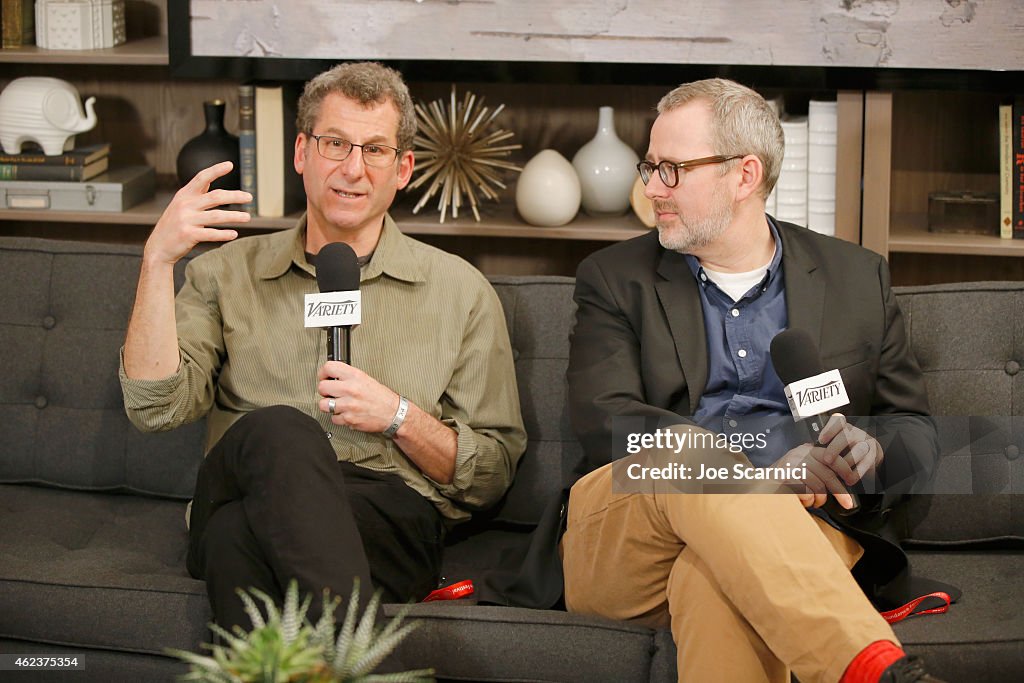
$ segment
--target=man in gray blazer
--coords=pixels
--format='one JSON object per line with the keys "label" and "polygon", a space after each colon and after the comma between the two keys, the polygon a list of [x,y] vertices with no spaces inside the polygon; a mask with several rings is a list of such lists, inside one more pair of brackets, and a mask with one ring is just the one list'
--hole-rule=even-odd
{"label": "man in gray blazer", "polygon": [[[578,271],[575,297],[578,307],[568,370],[571,421],[582,443],[590,471],[572,487],[562,548],[566,606],[572,611],[671,627],[678,649],[679,680],[789,681],[790,670],[802,680],[883,681],[935,680],[902,651],[894,634],[850,573],[872,594],[902,573],[899,551],[866,533],[900,497],[930,475],[938,449],[921,372],[909,348],[884,259],[870,251],[766,216],[765,201],[776,181],[783,157],[783,134],[776,114],[758,94],[729,80],[713,79],[681,86],[661,99],[646,158],[638,167],[657,217],[657,232],[606,248],[583,261]],[[648,449],[641,457],[698,471],[722,467],[726,473],[787,465],[805,474],[760,490],[786,490],[780,494],[677,494],[663,482],[631,482],[624,474],[622,427],[644,417],[683,440],[701,434],[732,435],[749,425],[790,416],[783,385],[773,368],[768,349],[774,336],[788,327],[805,330],[818,345],[826,369],[839,368],[851,401],[845,413],[885,420],[881,430],[834,415],[816,441],[763,449],[704,448]],[[853,502],[846,491],[868,481],[881,483],[885,494],[864,497],[860,513],[842,516]],[[835,512],[821,511],[831,496]]]}

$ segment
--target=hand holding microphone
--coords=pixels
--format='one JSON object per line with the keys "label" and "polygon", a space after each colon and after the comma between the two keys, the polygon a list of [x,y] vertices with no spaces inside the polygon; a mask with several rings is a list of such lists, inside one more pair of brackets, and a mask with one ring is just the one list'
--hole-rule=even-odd
{"label": "hand holding microphone", "polygon": [[324,246],[316,256],[317,280],[320,293],[305,295],[305,327],[325,327],[327,332],[327,362],[319,369],[317,391],[323,397],[319,403],[320,410],[330,413],[332,422],[358,431],[376,433],[385,432],[393,422],[392,416],[403,407],[403,399],[393,391],[351,364],[351,329],[362,322],[362,302],[360,289],[360,271],[356,254],[349,245],[342,242],[334,242]]}
{"label": "hand holding microphone", "polygon": [[[811,443],[791,450],[783,459],[798,460],[807,464],[809,488],[815,493],[815,507],[824,503],[831,513],[846,516],[857,512],[860,506],[858,496],[848,489],[881,461],[882,453],[877,442],[861,430],[848,424],[843,416],[832,412],[850,403],[839,370],[825,371],[815,342],[805,330],[787,329],[777,335],[771,342],[771,358],[777,374],[783,383],[794,419],[807,425]],[[826,492],[832,492],[834,497],[825,501]]]}

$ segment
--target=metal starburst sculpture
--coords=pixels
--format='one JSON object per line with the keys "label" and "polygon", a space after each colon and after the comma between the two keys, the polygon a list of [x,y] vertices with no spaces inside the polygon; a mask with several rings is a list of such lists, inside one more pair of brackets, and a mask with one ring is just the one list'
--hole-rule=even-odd
{"label": "metal starburst sculpture", "polygon": [[514,133],[494,126],[495,119],[503,109],[501,105],[492,110],[484,105],[485,99],[467,91],[461,101],[457,101],[455,85],[447,104],[441,98],[425,106],[416,104],[419,131],[415,139],[416,170],[420,175],[408,187],[409,191],[430,184],[413,209],[414,215],[436,194],[442,224],[450,208],[452,218],[457,218],[460,208],[468,204],[476,220],[480,221],[478,192],[485,198],[498,201],[498,189],[507,189],[501,177],[504,170],[521,171],[520,167],[505,160],[513,150],[522,148],[520,144],[504,144]]}

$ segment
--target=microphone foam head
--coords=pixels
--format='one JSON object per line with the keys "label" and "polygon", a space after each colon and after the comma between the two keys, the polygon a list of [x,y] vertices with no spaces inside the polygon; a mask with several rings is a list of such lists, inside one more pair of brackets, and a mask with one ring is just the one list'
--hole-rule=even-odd
{"label": "microphone foam head", "polygon": [[770,347],[770,354],[775,371],[783,384],[789,384],[825,372],[817,345],[809,333],[803,329],[795,328],[789,328],[776,335],[772,340]]}
{"label": "microphone foam head", "polygon": [[354,291],[360,288],[360,270],[355,252],[348,244],[341,242],[333,242],[325,245],[315,257],[318,287],[321,292]]}

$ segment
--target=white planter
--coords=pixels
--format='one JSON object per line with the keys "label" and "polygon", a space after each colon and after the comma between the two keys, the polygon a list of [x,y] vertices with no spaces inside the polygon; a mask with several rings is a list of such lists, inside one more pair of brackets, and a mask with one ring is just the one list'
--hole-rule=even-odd
{"label": "white planter", "polygon": [[126,41],[125,23],[125,0],[36,0],[36,42],[39,47],[57,50],[88,50],[113,47]]}
{"label": "white planter", "polygon": [[582,206],[585,212],[594,216],[610,216],[623,215],[630,207],[630,193],[637,175],[636,165],[639,161],[638,155],[616,135],[614,124],[614,108],[605,106],[599,109],[598,133],[575,154],[572,164],[578,173],[582,190]]}
{"label": "white planter", "polygon": [[575,170],[568,160],[556,151],[551,149],[545,149],[532,158],[523,168],[516,185],[516,207],[522,219],[533,225],[549,227],[561,226],[572,220],[578,212],[581,201],[581,186]]}

